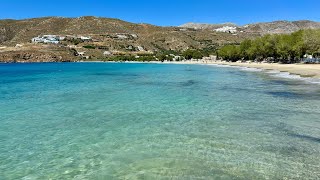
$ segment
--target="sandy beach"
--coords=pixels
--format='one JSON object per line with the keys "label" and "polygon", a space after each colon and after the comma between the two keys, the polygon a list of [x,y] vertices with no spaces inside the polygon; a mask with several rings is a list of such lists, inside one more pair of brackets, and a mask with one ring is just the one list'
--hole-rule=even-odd
{"label": "sandy beach", "polygon": [[227,62],[215,61],[217,62],[213,62],[213,64],[217,64],[235,66],[245,67],[254,68],[258,68],[266,70],[276,70],[282,72],[289,72],[290,74],[299,75],[302,77],[306,77],[319,78],[320,80],[320,64],[288,64],[268,63],[251,63],[245,62],[247,63],[233,62]]}

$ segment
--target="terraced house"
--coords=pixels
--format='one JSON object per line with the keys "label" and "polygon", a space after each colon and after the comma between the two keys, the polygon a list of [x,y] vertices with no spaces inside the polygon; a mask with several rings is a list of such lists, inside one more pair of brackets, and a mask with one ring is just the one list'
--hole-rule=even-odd
{"label": "terraced house", "polygon": [[34,43],[45,43],[58,44],[59,42],[60,41],[64,39],[66,37],[62,37],[54,35],[42,35],[44,36],[40,36],[32,38],[31,42],[32,41]]}

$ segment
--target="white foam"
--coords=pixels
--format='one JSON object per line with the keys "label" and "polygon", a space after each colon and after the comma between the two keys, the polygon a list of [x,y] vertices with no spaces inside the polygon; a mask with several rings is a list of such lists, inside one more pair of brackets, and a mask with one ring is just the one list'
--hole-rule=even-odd
{"label": "white foam", "polygon": [[272,77],[283,78],[288,79],[299,80],[314,84],[320,84],[320,79],[313,78],[303,77],[302,77],[299,75],[290,74],[289,72],[278,72],[280,73],[275,73],[271,75]]}
{"label": "white foam", "polygon": [[298,75],[294,75],[289,73],[290,72],[280,72],[278,73],[273,74],[270,76],[275,77],[285,78],[292,79],[299,79],[299,81],[302,77]]}
{"label": "white foam", "polygon": [[239,66],[222,65],[218,64],[210,64],[211,66],[222,67],[237,68],[244,71],[257,72],[262,72],[268,74],[272,77],[280,78],[291,79],[295,80],[304,81],[308,83],[316,84],[320,84],[320,79],[315,78],[303,77],[302,77],[299,75],[290,74],[289,72],[281,72],[277,70],[266,70],[258,68],[245,67]]}
{"label": "white foam", "polygon": [[211,66],[224,67],[235,67],[233,66],[227,65],[217,64],[208,64]]}
{"label": "white foam", "polygon": [[265,71],[265,73],[270,74],[276,74],[280,73],[280,71],[274,70],[269,70]]}
{"label": "white foam", "polygon": [[240,67],[241,70],[245,71],[256,72],[260,72],[264,70],[262,69],[256,68],[244,67]]}

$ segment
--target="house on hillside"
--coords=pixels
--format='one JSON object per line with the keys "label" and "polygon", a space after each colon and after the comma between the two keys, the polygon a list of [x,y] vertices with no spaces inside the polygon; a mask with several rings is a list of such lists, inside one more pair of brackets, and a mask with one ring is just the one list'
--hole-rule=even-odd
{"label": "house on hillside", "polygon": [[138,35],[136,34],[132,34],[130,35],[134,38],[138,38]]}
{"label": "house on hillside", "polygon": [[35,37],[31,39],[31,42],[36,43],[45,43],[58,44],[60,40],[60,37],[55,35],[45,35],[41,36]]}
{"label": "house on hillside", "polygon": [[15,48],[20,48],[24,46],[21,44],[17,44],[16,43]]}
{"label": "house on hillside", "polygon": [[80,39],[84,41],[91,41],[93,39],[91,37],[81,36],[80,35]]}
{"label": "house on hillside", "polygon": [[227,26],[223,26],[223,27],[215,29],[216,32],[221,32],[233,34],[237,32],[237,28],[235,27]]}
{"label": "house on hillside", "polygon": [[109,56],[113,54],[109,51],[104,51],[103,54],[105,56]]}
{"label": "house on hillside", "polygon": [[137,46],[138,50],[141,51],[145,51],[145,49],[141,46]]}
{"label": "house on hillside", "polygon": [[75,36],[69,35],[65,36],[51,35],[41,35],[43,36],[38,36],[31,39],[31,42],[36,43],[46,43],[57,44],[61,41],[63,41],[67,39],[69,40],[72,39],[78,39],[82,41],[82,42],[91,41],[92,41],[92,39],[91,37],[81,36]]}
{"label": "house on hillside", "polygon": [[128,39],[128,37],[126,35],[118,34],[116,35],[118,39]]}
{"label": "house on hillside", "polygon": [[80,56],[84,57],[84,56],[86,52],[77,52],[77,55]]}

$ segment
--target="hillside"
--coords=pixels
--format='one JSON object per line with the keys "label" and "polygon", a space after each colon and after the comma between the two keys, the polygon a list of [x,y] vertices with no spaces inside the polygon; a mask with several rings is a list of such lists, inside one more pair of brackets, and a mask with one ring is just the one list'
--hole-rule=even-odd
{"label": "hillside", "polygon": [[66,35],[89,35],[99,39],[107,35],[122,34],[136,34],[138,38],[131,42],[121,42],[115,41],[109,42],[103,41],[104,43],[112,48],[120,44],[129,44],[131,43],[143,46],[149,49],[155,50],[160,48],[167,49],[185,49],[192,46],[196,48],[202,47],[201,41],[214,41],[214,43],[221,43],[236,42],[243,39],[226,34],[219,35],[214,32],[206,32],[190,30],[182,31],[177,27],[162,27],[145,24],[135,24],[115,19],[91,17],[70,18],[50,17],[42,18],[20,20],[0,20],[0,44],[7,45],[14,45],[18,43],[27,43],[34,37],[47,34]]}
{"label": "hillside", "polygon": [[[245,39],[257,37],[269,33],[288,33],[307,28],[320,28],[320,23],[309,21],[297,21],[293,22],[285,21],[280,21],[268,23],[261,23],[248,25],[241,27],[231,23],[216,25],[191,23],[178,27],[164,27],[147,24],[137,24],[123,21],[118,19],[104,18],[90,16],[74,18],[51,17],[17,20],[0,20],[0,61],[13,59],[18,60],[24,57],[23,61],[37,61],[44,52],[49,61],[56,61],[57,59],[68,60],[76,60],[84,56],[96,59],[102,58],[107,54],[141,54],[162,52],[170,50],[177,51],[184,51],[188,49],[206,49],[213,51],[218,47],[227,44],[238,44]],[[72,39],[61,41],[58,45],[46,44],[39,44],[31,43],[31,39],[42,35],[56,35],[60,37],[90,37],[91,41],[80,41]],[[33,55],[29,54],[34,51]]]}

